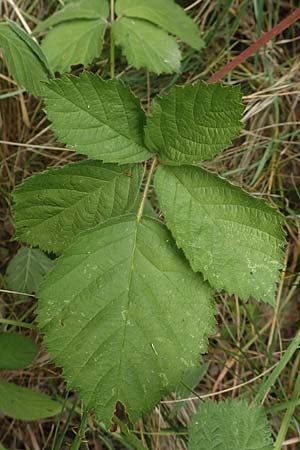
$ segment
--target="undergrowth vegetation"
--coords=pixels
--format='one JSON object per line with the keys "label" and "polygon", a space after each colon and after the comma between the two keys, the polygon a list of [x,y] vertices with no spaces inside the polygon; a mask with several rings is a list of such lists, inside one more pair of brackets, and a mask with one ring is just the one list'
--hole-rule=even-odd
{"label": "undergrowth vegetation", "polygon": [[176,6],[171,2],[136,0],[21,1],[5,0],[1,3],[0,44],[2,52],[0,79],[1,148],[0,309],[0,449],[108,449],[273,450],[300,448],[299,404],[300,376],[299,222],[300,206],[299,179],[299,22],[295,22],[223,76],[222,82],[208,84],[209,78],[294,10],[288,2],[265,2],[261,0],[178,1]]}

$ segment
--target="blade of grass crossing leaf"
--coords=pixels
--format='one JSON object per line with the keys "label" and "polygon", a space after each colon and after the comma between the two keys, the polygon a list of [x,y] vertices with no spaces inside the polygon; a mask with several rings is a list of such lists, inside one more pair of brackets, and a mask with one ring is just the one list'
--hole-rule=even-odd
{"label": "blade of grass crossing leaf", "polygon": [[300,341],[300,332],[298,332],[296,336],[295,336],[287,349],[284,354],[279,363],[271,374],[262,384],[255,398],[256,403],[261,403],[280,375],[284,369],[291,359],[295,352],[299,349]]}
{"label": "blade of grass crossing leaf", "polygon": [[298,377],[297,375],[296,381],[294,385],[294,389],[291,398],[291,400],[283,419],[276,439],[274,450],[281,450],[282,448],[283,443],[287,434],[290,423],[295,411],[295,409],[297,405],[300,393],[300,371],[298,371]]}
{"label": "blade of grass crossing leaf", "polygon": [[82,416],[80,426],[75,439],[72,445],[70,450],[79,450],[80,447],[85,435],[87,424],[89,416],[89,411],[87,410],[85,410]]}
{"label": "blade of grass crossing leaf", "polygon": [[31,329],[35,329],[35,325],[33,324],[22,322],[10,319],[4,319],[0,318],[0,323],[7,325],[13,325],[18,327]]}
{"label": "blade of grass crossing leaf", "polygon": [[134,449],[139,450],[145,450],[145,448],[142,443],[129,429],[126,424],[122,422],[119,418],[115,417],[114,416],[113,420],[120,428],[121,432],[128,438],[129,442],[133,445]]}

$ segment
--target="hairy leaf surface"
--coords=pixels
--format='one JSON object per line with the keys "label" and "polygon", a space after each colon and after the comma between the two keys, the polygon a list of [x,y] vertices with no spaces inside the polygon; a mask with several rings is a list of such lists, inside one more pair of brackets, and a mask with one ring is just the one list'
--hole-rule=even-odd
{"label": "hairy leaf surface", "polygon": [[37,420],[54,416],[60,413],[62,408],[61,404],[53,400],[43,393],[19,386],[13,383],[9,383],[0,377],[0,412],[14,419],[30,421],[31,420]]}
{"label": "hairy leaf surface", "polygon": [[5,333],[1,332],[0,335],[0,370],[13,370],[20,369],[24,368],[28,366],[32,363],[36,356],[38,351],[38,347],[33,340],[26,337],[21,334],[13,333]]}
{"label": "hairy leaf surface", "polygon": [[41,82],[47,81],[52,75],[52,74],[44,54],[37,43],[19,27],[11,21],[0,22],[0,46],[3,50],[9,71],[12,76],[20,86],[25,88],[29,92],[36,95],[40,95],[42,90]]}
{"label": "hairy leaf surface", "polygon": [[164,31],[151,23],[140,19],[123,17],[113,23],[113,32],[116,43],[122,47],[122,50],[128,61],[132,65],[136,68],[146,68],[157,74],[178,72],[180,69],[181,54],[178,46],[175,40]]}
{"label": "hairy leaf surface", "polygon": [[97,19],[101,18],[105,21],[108,16],[109,12],[108,4],[106,0],[80,0],[82,1],[67,4],[65,7],[58,11],[48,18],[40,23],[33,32],[38,33],[56,25],[63,22],[70,21],[78,19]]}
{"label": "hairy leaf surface", "polygon": [[145,115],[141,108],[139,101],[127,87],[118,81],[105,81],[98,76],[84,71],[79,77],[65,75],[61,79],[51,81],[44,89],[43,95],[48,116],[53,123],[53,129],[59,139],[78,152],[87,155],[93,159],[98,159],[107,162],[130,163],[142,161],[149,158],[150,154],[144,146],[143,126],[145,119]]}
{"label": "hairy leaf surface", "polygon": [[154,23],[169,32],[178,36],[183,41],[195,49],[200,49],[204,44],[203,40],[198,35],[198,28],[192,19],[188,17],[183,8],[181,7],[172,0],[122,0],[118,0],[116,4],[116,12],[118,16],[124,16],[143,19]]}
{"label": "hairy leaf surface", "polygon": [[273,450],[271,434],[271,428],[268,422],[265,414],[263,408],[256,404],[249,405],[243,400],[228,400],[217,403],[210,401],[200,404],[198,412],[193,418],[192,424],[190,428],[190,439],[189,450]]}
{"label": "hairy leaf surface", "polygon": [[142,167],[138,165],[132,165],[120,166],[88,160],[58,168],[52,168],[45,172],[30,178],[16,188],[14,193],[15,207],[14,205],[16,233],[17,238],[37,247],[60,254],[73,241],[75,236],[82,231],[92,227],[112,217],[119,216],[134,208],[139,195],[139,191],[142,175]]}
{"label": "hairy leaf surface", "polygon": [[152,117],[148,118],[145,130],[146,136],[146,142],[149,149],[158,154],[164,163],[176,165],[198,161],[210,158],[230,145],[233,138],[240,133],[243,108],[239,87],[225,87],[218,83],[208,85],[204,81],[200,81],[195,84],[183,87],[175,86],[163,97],[154,99]]}
{"label": "hairy leaf surface", "polygon": [[211,285],[218,289],[225,289],[230,293],[234,293],[244,299],[252,296],[269,303],[274,303],[274,295],[283,258],[284,234],[282,228],[284,217],[276,210],[260,199],[256,199],[238,187],[215,175],[197,167],[188,166],[178,167],[160,167],[156,175],[156,188],[161,208],[167,220],[167,224],[176,240],[179,247],[183,249],[192,266],[193,270],[202,272]]}
{"label": "hairy leaf surface", "polygon": [[207,351],[207,337],[212,331],[214,310],[211,299],[211,290],[199,274],[194,274],[176,248],[166,228],[154,219],[144,217],[139,224],[133,214],[110,220],[80,235],[57,262],[53,270],[42,285],[39,295],[38,321],[41,329],[45,335],[44,342],[56,364],[63,367],[65,377],[72,388],[78,390],[87,408],[94,408],[99,419],[109,425],[117,400],[124,404],[132,420],[136,420],[144,411],[150,411],[163,395],[178,384],[184,371],[194,365],[200,352]]}
{"label": "hairy leaf surface", "polygon": [[[19,292],[30,294],[37,291],[39,285],[45,275],[52,267],[53,261],[46,256],[41,250],[32,248],[22,247],[12,259],[8,266],[6,274],[6,286],[10,289]],[[27,204],[26,213],[29,208],[29,204]]]}

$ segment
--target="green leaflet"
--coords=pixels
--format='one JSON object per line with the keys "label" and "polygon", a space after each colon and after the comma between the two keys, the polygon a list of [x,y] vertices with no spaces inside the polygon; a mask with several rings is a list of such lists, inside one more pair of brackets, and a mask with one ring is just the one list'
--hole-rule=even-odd
{"label": "green leaflet", "polygon": [[48,81],[53,76],[49,67],[45,56],[41,49],[35,41],[18,26],[9,20],[0,22],[0,46],[3,50],[9,71],[18,84],[23,87],[29,92],[36,95],[40,95],[42,88],[42,82]]}
{"label": "green leaflet", "polygon": [[85,66],[92,62],[94,58],[100,55],[102,49],[105,30],[107,25],[106,21],[109,11],[107,0],[81,0],[83,1],[68,4],[65,8],[57,12],[43,22],[42,21],[34,31],[37,33],[46,29],[52,27],[42,42],[42,47],[46,55],[53,70],[61,72],[71,71],[71,66],[81,64]]}
{"label": "green leaflet", "polygon": [[47,34],[42,43],[42,48],[46,55],[53,70],[63,73],[71,70],[71,66],[81,64],[85,66],[91,63],[95,57],[100,55],[102,49],[105,30],[106,26],[102,19],[94,20],[76,20],[61,23],[57,25]]}
{"label": "green leaflet", "polygon": [[224,87],[219,83],[209,84],[199,80],[196,84],[183,87],[175,86],[166,95],[153,101],[153,116],[147,119],[147,124],[145,128],[146,144],[151,151],[158,154],[163,163],[176,165],[194,162],[210,158],[230,145],[233,138],[237,136],[241,129],[241,120],[244,107],[241,102],[240,87]]}
{"label": "green leaflet", "polygon": [[171,73],[180,71],[180,65],[181,55],[177,44],[174,39],[170,37],[167,33],[149,22],[139,19],[135,19],[124,17],[113,23],[113,32],[116,43],[122,47],[123,53],[126,57],[129,63],[138,69],[141,68],[147,68],[151,71],[158,74],[163,73]]}
{"label": "green leaflet", "polygon": [[263,408],[255,404],[249,405],[243,400],[228,400],[217,403],[210,401],[200,404],[198,413],[193,418],[192,424],[190,428],[190,437],[189,450],[273,450],[271,434],[271,428],[268,422],[265,414]]}
{"label": "green leaflet", "polygon": [[161,27],[167,31],[179,37],[183,41],[195,49],[199,49],[203,47],[204,43],[202,39],[198,36],[198,28],[192,19],[188,17],[183,8],[181,7],[172,0],[121,0],[117,0],[116,7],[116,12],[118,16],[124,16],[143,19],[153,23]]}
{"label": "green leaflet", "polygon": [[192,266],[193,270],[202,272],[211,285],[218,289],[224,289],[245,299],[251,296],[268,303],[274,304],[274,295],[283,259],[284,234],[282,228],[284,217],[275,209],[262,200],[254,198],[238,187],[215,175],[197,167],[187,166],[178,168],[169,166],[160,168],[157,173],[155,185],[161,208],[165,216],[167,224],[176,240],[178,246],[183,249]]}
{"label": "green leaflet", "polygon": [[139,101],[127,87],[118,81],[105,81],[98,76],[84,71],[79,77],[65,75],[61,79],[52,81],[44,88],[43,97],[45,101],[48,117],[53,123],[53,129],[59,139],[77,152],[88,155],[91,159],[97,159],[107,162],[130,163],[142,161],[149,158],[150,154],[144,146],[143,126],[145,119],[145,115],[141,108]]}
{"label": "green leaflet", "polygon": [[145,411],[150,411],[162,396],[178,384],[184,371],[195,364],[200,352],[205,352],[207,347],[207,336],[212,332],[214,309],[212,304],[210,287],[203,281],[201,276],[193,273],[174,245],[171,237],[163,225],[151,218],[143,218],[139,224],[133,214],[108,221],[80,235],[56,263],[52,271],[42,284],[39,294],[38,320],[41,331],[45,334],[44,342],[56,364],[63,367],[64,375],[71,387],[79,391],[86,407],[95,410],[98,419],[109,425],[117,401],[123,402],[133,422]]}
{"label": "green leaflet", "polygon": [[[22,247],[12,259],[8,266],[6,274],[6,288],[19,292],[30,294],[36,292],[39,285],[45,275],[52,267],[53,261],[46,256],[41,250],[24,247]],[[29,203],[27,203],[26,212],[28,211]]]}
{"label": "green leaflet", "polygon": [[142,175],[142,167],[138,165],[119,166],[89,160],[71,164],[60,168],[53,168],[39,175],[32,176],[14,190],[14,208],[16,232],[17,239],[19,239],[48,251],[52,251],[59,254],[72,242],[78,233],[112,217],[121,215],[135,208],[135,204],[138,199],[139,191]]}
{"label": "green leaflet", "polygon": [[39,392],[10,383],[1,378],[0,379],[0,412],[14,419],[30,421],[31,420],[37,420],[54,416],[60,413],[62,408],[61,404],[51,399],[46,395]]}
{"label": "green leaflet", "polygon": [[101,18],[105,21],[108,16],[109,12],[108,4],[106,0],[81,0],[81,1],[68,4],[68,5],[40,23],[35,29],[35,33],[41,32],[60,23],[73,20],[80,19],[97,19]]}
{"label": "green leaflet", "polygon": [[1,332],[0,335],[0,370],[14,370],[24,368],[28,366],[32,363],[36,356],[38,351],[38,348],[34,341],[26,337],[21,334],[11,333],[5,333]]}

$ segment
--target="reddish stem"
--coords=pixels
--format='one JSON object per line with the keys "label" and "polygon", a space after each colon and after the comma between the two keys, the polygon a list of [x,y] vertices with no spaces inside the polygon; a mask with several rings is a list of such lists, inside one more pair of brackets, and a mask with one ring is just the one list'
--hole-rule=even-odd
{"label": "reddish stem", "polygon": [[233,69],[244,61],[261,47],[274,37],[290,26],[294,22],[300,18],[300,8],[297,8],[294,12],[284,19],[270,31],[263,34],[263,36],[255,42],[249,47],[230,62],[224,66],[221,70],[217,72],[209,78],[208,83],[212,83],[215,82],[231,71]]}

